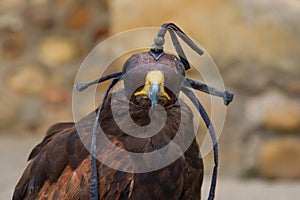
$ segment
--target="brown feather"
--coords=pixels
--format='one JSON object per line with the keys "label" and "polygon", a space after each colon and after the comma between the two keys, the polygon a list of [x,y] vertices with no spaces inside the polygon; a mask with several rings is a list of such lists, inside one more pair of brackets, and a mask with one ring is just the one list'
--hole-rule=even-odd
{"label": "brown feather", "polygon": [[48,130],[45,137],[42,142],[35,146],[33,150],[31,152],[28,158],[28,161],[35,157],[41,150],[43,146],[44,146],[52,139],[53,135],[54,135],[63,130],[74,126],[74,123],[72,122],[68,122],[64,123],[58,123],[51,126]]}
{"label": "brown feather", "polygon": [[[79,122],[82,128],[81,136],[81,140],[73,123],[63,124],[51,128],[42,142],[35,147],[30,157],[30,161],[15,189],[13,200],[26,199],[89,199],[90,161],[89,153],[84,146],[82,141],[89,146],[94,120],[93,114],[90,114]],[[145,173],[127,173],[115,170],[97,161],[99,180],[99,197],[101,200],[122,199],[141,199],[145,200],[150,199],[200,199],[200,191],[202,183],[203,173],[203,165],[202,161],[199,157],[199,149],[195,139],[192,144],[185,153],[185,154],[168,166],[156,171]],[[181,109],[178,101],[166,108],[168,118],[165,125],[159,133],[150,138],[136,138],[126,134],[116,125],[111,110],[111,103],[115,105],[120,109],[118,111],[121,116],[126,109],[125,104],[127,100],[122,89],[114,93],[118,95],[117,101],[111,102],[111,96],[109,96],[101,113],[100,124],[106,135],[113,144],[128,151],[135,152],[150,152],[159,149],[169,143],[174,137],[177,131],[183,131],[187,138],[194,137],[192,118],[192,112],[186,104],[182,103]],[[119,151],[116,151],[109,149],[101,149],[97,152],[105,159],[109,159],[108,155],[112,152],[113,158],[119,158],[112,161],[114,165],[118,166],[123,165],[129,168],[133,160],[127,155]],[[130,110],[131,117],[136,123],[141,125],[145,124],[145,120],[141,120],[148,117],[148,108],[142,105],[130,103]],[[179,130],[179,123],[183,124],[182,130]],[[127,123],[126,118],[121,123]],[[184,121],[180,121],[181,115]],[[158,160],[148,162],[159,162]]]}

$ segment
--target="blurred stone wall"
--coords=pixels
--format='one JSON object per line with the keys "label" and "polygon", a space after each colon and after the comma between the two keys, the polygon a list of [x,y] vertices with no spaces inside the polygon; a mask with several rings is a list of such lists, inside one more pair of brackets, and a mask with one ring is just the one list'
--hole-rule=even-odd
{"label": "blurred stone wall", "polygon": [[84,58],[94,46],[108,35],[108,9],[106,1],[96,0],[84,1],[86,0],[0,0],[0,77],[1,82],[0,91],[0,126],[1,134],[22,132],[45,133],[46,129],[53,123],[61,121],[72,121],[71,96],[73,86],[76,72]]}
{"label": "blurred stone wall", "polygon": [[[72,120],[71,105],[71,93],[76,72],[83,58],[97,43],[109,35],[133,28],[152,26],[156,27],[165,22],[175,22],[189,35],[207,49],[219,68],[227,88],[235,93],[234,102],[229,107],[224,129],[220,139],[221,174],[246,177],[251,176],[259,176],[269,178],[300,178],[300,58],[299,54],[300,50],[300,1],[296,0],[229,0],[225,1],[217,0],[206,1],[202,0],[160,0],[112,0],[107,2],[99,0],[82,1],[78,0],[1,0],[0,5],[0,75],[1,79],[0,94],[0,134],[22,132],[44,133],[46,128],[54,122]],[[211,167],[206,165],[207,171]]]}

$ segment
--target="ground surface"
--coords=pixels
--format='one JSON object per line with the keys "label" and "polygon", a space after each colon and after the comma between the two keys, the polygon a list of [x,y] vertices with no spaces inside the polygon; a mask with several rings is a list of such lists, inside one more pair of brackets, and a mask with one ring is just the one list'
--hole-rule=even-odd
{"label": "ground surface", "polygon": [[[300,195],[300,182],[284,181],[276,182],[272,182],[260,180],[254,180],[242,181],[235,178],[224,178],[220,177],[217,192],[217,199],[226,200],[265,200],[271,199],[274,200],[282,200],[291,199],[289,200],[299,199]],[[30,136],[0,135],[0,156],[1,160],[0,165],[0,199],[2,200],[11,199],[14,186],[17,182],[26,165],[26,159],[30,151],[36,143],[41,140],[42,136]],[[206,200],[209,186],[209,180],[206,180],[203,189],[203,198]]]}

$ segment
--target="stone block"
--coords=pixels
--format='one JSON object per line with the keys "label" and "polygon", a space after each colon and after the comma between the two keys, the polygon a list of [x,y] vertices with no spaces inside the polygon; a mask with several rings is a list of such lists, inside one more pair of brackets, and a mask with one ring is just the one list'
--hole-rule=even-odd
{"label": "stone block", "polygon": [[258,165],[258,170],[260,174],[264,177],[271,178],[300,178],[300,140],[293,138],[284,138],[280,139],[273,139],[265,143],[262,147]]}

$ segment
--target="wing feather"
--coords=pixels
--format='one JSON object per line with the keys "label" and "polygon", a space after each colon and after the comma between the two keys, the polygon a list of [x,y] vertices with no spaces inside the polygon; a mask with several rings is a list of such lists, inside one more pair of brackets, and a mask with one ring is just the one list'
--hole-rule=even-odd
{"label": "wing feather", "polygon": [[72,122],[67,122],[63,123],[58,123],[51,126],[48,130],[45,137],[44,138],[42,142],[35,146],[33,150],[31,152],[28,158],[28,161],[34,158],[41,150],[53,137],[53,136],[63,130],[74,126],[74,123]]}

